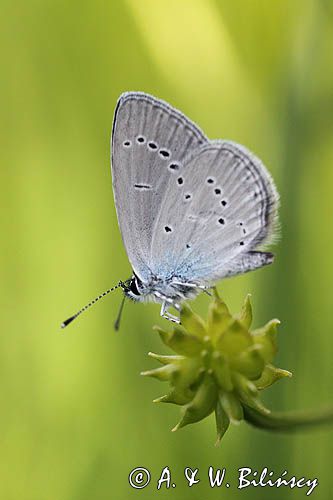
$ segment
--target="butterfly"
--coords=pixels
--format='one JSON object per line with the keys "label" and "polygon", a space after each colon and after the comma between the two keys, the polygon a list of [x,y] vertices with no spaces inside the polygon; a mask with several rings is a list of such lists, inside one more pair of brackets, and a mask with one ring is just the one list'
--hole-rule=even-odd
{"label": "butterfly", "polygon": [[179,322],[179,318],[168,311],[171,307],[179,311],[184,300],[193,299],[197,294],[210,288],[222,279],[257,269],[273,262],[274,254],[257,249],[272,241],[277,229],[279,197],[272,178],[261,161],[244,146],[228,140],[210,140],[199,127],[178,110],[162,100],[142,92],[126,92],[118,99],[114,116],[111,141],[111,158],[114,198],[121,235],[133,272],[132,277],[105,292],[63,323],[64,327],[103,296],[118,287],[123,289],[125,297],[138,301],[154,301],[161,304],[161,316],[174,322]]}

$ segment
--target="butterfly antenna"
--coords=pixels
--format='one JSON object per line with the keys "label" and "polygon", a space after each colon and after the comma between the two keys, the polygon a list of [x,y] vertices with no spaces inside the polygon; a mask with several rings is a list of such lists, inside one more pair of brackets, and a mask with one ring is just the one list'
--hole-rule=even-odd
{"label": "butterfly antenna", "polygon": [[67,326],[73,321],[81,314],[88,309],[102,298],[104,297],[111,292],[120,287],[123,287],[124,284],[121,280],[117,285],[107,290],[98,296],[82,308],[75,314],[67,319],[61,324],[61,328],[65,328]]}
{"label": "butterfly antenna", "polygon": [[120,306],[118,314],[114,324],[114,327],[115,331],[118,331],[120,326],[120,322],[122,315],[123,310],[125,301],[126,299],[126,295],[124,295],[121,303]]}

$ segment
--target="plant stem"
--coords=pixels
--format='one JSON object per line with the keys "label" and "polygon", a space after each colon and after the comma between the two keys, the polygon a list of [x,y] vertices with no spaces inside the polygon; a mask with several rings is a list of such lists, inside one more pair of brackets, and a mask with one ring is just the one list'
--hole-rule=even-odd
{"label": "plant stem", "polygon": [[251,408],[243,404],[244,414],[244,419],[251,425],[263,429],[275,432],[296,432],[305,429],[325,424],[333,424],[333,408],[328,408],[320,410],[302,411],[278,412],[272,412],[269,414],[265,414]]}

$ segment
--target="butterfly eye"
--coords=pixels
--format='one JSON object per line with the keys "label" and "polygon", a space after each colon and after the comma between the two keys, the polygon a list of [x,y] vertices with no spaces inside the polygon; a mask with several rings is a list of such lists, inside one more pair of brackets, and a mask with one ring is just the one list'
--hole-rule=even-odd
{"label": "butterfly eye", "polygon": [[138,136],[137,139],[136,139],[139,144],[141,144],[145,143],[145,137],[142,136]]}
{"label": "butterfly eye", "polygon": [[133,278],[131,281],[129,288],[130,291],[135,295],[140,296],[141,294],[139,290],[138,290],[136,278]]}

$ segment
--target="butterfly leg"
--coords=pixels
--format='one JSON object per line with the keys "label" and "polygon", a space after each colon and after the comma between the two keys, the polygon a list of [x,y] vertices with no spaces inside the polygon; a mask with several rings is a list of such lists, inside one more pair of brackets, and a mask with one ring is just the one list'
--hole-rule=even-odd
{"label": "butterfly leg", "polygon": [[164,295],[159,292],[155,291],[154,293],[156,297],[162,301],[162,303],[160,315],[166,319],[173,322],[180,324],[180,319],[177,317],[167,312],[169,307],[173,307],[179,311],[180,311],[180,305]]}
{"label": "butterfly leg", "polygon": [[193,288],[197,288],[201,290],[208,295],[211,296],[211,293],[207,290],[211,289],[211,286],[200,285],[193,283],[186,283],[175,281],[174,280],[173,284],[180,285],[186,287]]}
{"label": "butterfly leg", "polygon": [[179,311],[180,309],[180,305],[170,298],[161,293],[157,291],[153,291],[154,295],[163,302],[170,304],[166,307],[173,307]]}
{"label": "butterfly leg", "polygon": [[202,290],[206,290],[212,287],[208,286],[202,285],[200,285],[193,283],[185,282],[187,283],[177,281],[173,281],[172,283],[178,285],[184,286],[185,287],[194,288],[198,288]]}
{"label": "butterfly leg", "polygon": [[160,314],[162,317],[170,321],[178,324],[180,323],[180,319],[177,317],[167,312],[170,306],[165,300],[162,304]]}

